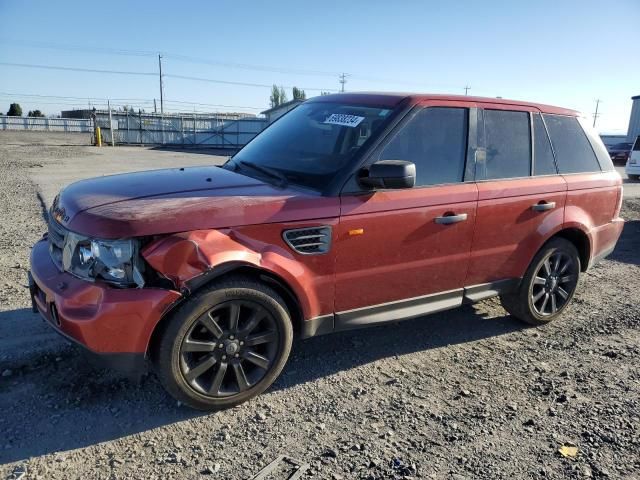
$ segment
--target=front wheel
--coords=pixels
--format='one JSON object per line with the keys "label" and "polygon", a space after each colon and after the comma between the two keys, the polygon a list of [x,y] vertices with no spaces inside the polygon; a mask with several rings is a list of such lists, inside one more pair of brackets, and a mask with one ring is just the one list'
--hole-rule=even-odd
{"label": "front wheel", "polygon": [[290,316],[285,303],[273,289],[252,279],[232,278],[212,284],[186,301],[173,315],[159,342],[154,361],[159,379],[169,393],[184,404],[200,410],[212,410],[226,408],[239,404],[263,392],[273,383],[282,370],[290,353],[293,331]]}
{"label": "front wheel", "polygon": [[553,238],[537,253],[524,276],[516,293],[500,296],[503,307],[511,314],[526,323],[537,325],[546,324],[559,317],[568,305],[572,299],[577,287],[581,268],[579,255],[575,246],[567,240],[562,238]]}

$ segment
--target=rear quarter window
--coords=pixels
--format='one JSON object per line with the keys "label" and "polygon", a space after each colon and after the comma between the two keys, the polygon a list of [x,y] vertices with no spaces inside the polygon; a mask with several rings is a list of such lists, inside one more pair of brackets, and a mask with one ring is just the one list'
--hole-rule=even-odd
{"label": "rear quarter window", "polygon": [[556,161],[559,173],[564,174],[590,172],[598,172],[602,170],[593,148],[585,132],[576,117],[558,115],[542,114],[556,155]]}

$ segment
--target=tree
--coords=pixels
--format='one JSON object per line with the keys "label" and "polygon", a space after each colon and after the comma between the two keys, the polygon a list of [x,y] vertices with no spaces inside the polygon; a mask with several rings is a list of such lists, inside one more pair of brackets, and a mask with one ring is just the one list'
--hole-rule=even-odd
{"label": "tree", "polygon": [[275,83],[272,87],[270,98],[270,104],[272,108],[283,104],[287,102],[287,95],[282,86],[278,87]]}
{"label": "tree", "polygon": [[294,86],[293,89],[293,99],[295,100],[299,100],[303,101],[307,99],[305,91]]}
{"label": "tree", "polygon": [[280,104],[281,105],[287,102],[288,100],[286,92],[285,92],[283,87],[282,86],[279,88]]}
{"label": "tree", "polygon": [[39,110],[37,108],[36,110],[30,111],[28,113],[28,117],[37,117],[42,118],[46,116]]}
{"label": "tree", "polygon": [[17,103],[11,103],[10,106],[8,113],[7,111],[7,116],[22,116],[22,110],[21,106]]}
{"label": "tree", "polygon": [[321,91],[320,95],[322,96],[329,95],[332,93],[325,91]]}
{"label": "tree", "polygon": [[280,105],[280,93],[278,87],[274,84],[272,87],[270,98],[270,105],[272,108]]}

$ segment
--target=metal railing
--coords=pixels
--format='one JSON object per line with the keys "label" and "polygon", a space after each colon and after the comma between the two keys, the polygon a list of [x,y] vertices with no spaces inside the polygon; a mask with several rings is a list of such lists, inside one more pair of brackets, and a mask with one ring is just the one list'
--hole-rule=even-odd
{"label": "metal railing", "polygon": [[21,130],[38,131],[61,132],[75,132],[88,133],[93,132],[93,121],[89,119],[48,118],[44,117],[17,117],[0,115],[0,130]]}
{"label": "metal railing", "polygon": [[179,145],[185,147],[203,146],[221,148],[238,148],[243,146],[264,129],[267,124],[266,119],[256,118],[250,118],[230,119],[207,115],[177,115],[165,116],[153,114],[146,114],[122,112],[112,112],[110,119],[108,114],[96,114],[96,126],[100,127],[103,143],[110,144],[113,138],[114,144],[135,145]]}

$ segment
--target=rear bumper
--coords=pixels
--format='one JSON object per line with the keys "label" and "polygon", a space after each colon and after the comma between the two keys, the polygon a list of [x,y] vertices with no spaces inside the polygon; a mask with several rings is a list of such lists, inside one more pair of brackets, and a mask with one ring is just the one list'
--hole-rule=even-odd
{"label": "rear bumper", "polygon": [[152,331],[164,313],[181,295],[176,291],[150,288],[138,289],[118,289],[98,282],[94,283],[81,280],[67,273],[59,271],[49,255],[47,242],[43,240],[34,245],[31,255],[31,269],[29,278],[33,307],[60,334],[98,355],[108,363],[127,367],[144,363],[144,357]]}

